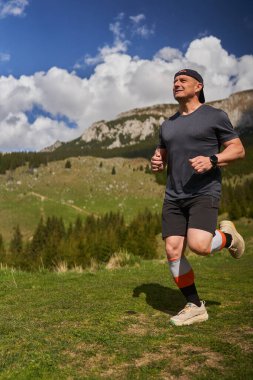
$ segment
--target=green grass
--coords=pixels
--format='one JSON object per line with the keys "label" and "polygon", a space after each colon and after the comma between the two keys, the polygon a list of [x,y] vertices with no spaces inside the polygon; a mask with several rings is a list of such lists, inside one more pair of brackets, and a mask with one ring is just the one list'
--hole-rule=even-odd
{"label": "green grass", "polygon": [[[105,159],[92,157],[70,158],[72,169],[65,169],[65,161],[52,162],[46,167],[40,167],[35,174],[31,175],[24,166],[13,171],[11,182],[9,174],[0,176],[0,206],[1,210],[0,227],[0,232],[7,241],[11,239],[13,227],[18,223],[24,236],[29,238],[33,233],[41,217],[56,215],[63,218],[66,225],[75,221],[77,215],[85,217],[90,214],[100,215],[111,211],[123,213],[127,222],[131,221],[138,212],[148,208],[152,211],[160,211],[164,192],[164,188],[156,183],[154,175],[146,174],[138,169],[141,165],[145,168],[148,163],[146,159],[127,159],[119,158]],[[112,167],[116,167],[116,175],[111,175]],[[99,166],[102,161],[102,167]]]}
{"label": "green grass", "polygon": [[252,221],[242,221],[237,224],[247,240],[246,254],[239,260],[232,259],[226,250],[211,257],[205,258],[190,254],[189,259],[195,271],[197,285],[200,295],[206,302],[210,319],[204,323],[186,327],[177,327],[169,325],[169,318],[184,305],[184,300],[172,281],[165,261],[142,261],[139,267],[126,268],[110,271],[103,269],[96,272],[72,273],[52,273],[45,271],[37,273],[13,272],[9,269],[1,270],[0,285],[1,306],[0,327],[0,379],[154,379],[253,379],[252,358],[253,339],[252,316],[253,258]]}

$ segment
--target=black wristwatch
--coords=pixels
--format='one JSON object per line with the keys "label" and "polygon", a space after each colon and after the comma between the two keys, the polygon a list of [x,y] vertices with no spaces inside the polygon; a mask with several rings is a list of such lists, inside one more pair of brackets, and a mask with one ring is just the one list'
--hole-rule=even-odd
{"label": "black wristwatch", "polygon": [[218,163],[218,157],[215,155],[213,155],[209,157],[211,163],[213,168],[216,168]]}

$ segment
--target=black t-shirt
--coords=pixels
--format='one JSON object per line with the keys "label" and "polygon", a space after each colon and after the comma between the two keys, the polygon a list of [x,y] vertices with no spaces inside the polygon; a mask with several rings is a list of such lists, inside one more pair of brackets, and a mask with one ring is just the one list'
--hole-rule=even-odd
{"label": "black t-shirt", "polygon": [[221,190],[221,172],[219,168],[212,169],[202,174],[196,173],[192,168],[188,160],[197,156],[210,156],[219,153],[221,145],[225,142],[238,137],[238,135],[234,129],[226,113],[219,109],[204,104],[189,115],[182,115],[178,112],[163,123],[160,129],[160,139],[158,147],[167,149],[168,176],[165,194],[165,198],[170,200],[190,198],[200,195],[210,195],[216,198],[220,198]]}

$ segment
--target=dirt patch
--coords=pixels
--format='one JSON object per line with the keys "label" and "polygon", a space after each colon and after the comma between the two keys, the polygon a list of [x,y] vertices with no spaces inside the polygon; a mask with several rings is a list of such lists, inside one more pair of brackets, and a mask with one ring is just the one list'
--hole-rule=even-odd
{"label": "dirt patch", "polygon": [[[198,356],[202,358],[203,360],[203,365],[204,365],[210,368],[214,368],[218,369],[223,370],[223,364],[222,366],[223,356],[219,353],[217,353],[213,351],[211,351],[207,348],[199,347],[188,345],[184,345],[182,348],[181,353],[186,354],[197,357]],[[194,363],[190,365],[187,366],[187,370],[195,373],[198,367],[198,363]]]}
{"label": "dirt patch", "polygon": [[149,331],[146,327],[142,326],[139,324],[133,324],[127,328],[123,333],[125,335],[134,335],[143,336],[147,335]]}
{"label": "dirt patch", "polygon": [[106,371],[100,374],[101,379],[102,378],[113,379],[124,379],[127,369],[130,368],[130,364],[126,363],[125,363],[120,364],[120,365],[112,367]]}
{"label": "dirt patch", "polygon": [[161,372],[160,377],[160,379],[165,380],[190,380],[189,376],[187,375],[181,375],[177,376],[175,375],[171,375],[167,373],[164,371],[165,372]]}
{"label": "dirt patch", "polygon": [[142,357],[138,359],[135,360],[135,367],[141,367],[149,365],[149,364],[163,360],[167,360],[168,358],[171,362],[173,358],[173,363],[175,363],[175,355],[168,350],[160,350],[159,352],[153,353],[144,353]]}
{"label": "dirt patch", "polygon": [[[123,363],[115,364],[116,358],[116,354],[110,355],[106,354],[99,345],[88,345],[84,343],[80,343],[74,352],[70,351],[65,352],[71,363],[75,362],[79,367],[79,373],[87,375],[99,375],[100,378],[115,379],[124,379],[128,371],[135,368],[141,370],[142,367],[146,367],[151,365],[161,367],[161,371],[159,375],[159,379],[170,380],[190,380],[200,372],[203,367],[219,369],[221,374],[223,370],[222,363],[223,357],[217,353],[204,348],[187,345],[182,346],[174,345],[172,346],[168,344],[157,347],[156,352],[144,352],[139,358]],[[81,351],[85,351],[86,355],[81,355]],[[194,354],[194,362],[190,361]],[[201,366],[196,358],[199,357]],[[86,351],[89,351],[88,356]]]}
{"label": "dirt patch", "polygon": [[253,328],[251,327],[246,327],[242,329],[243,333],[247,335],[253,335]]}
{"label": "dirt patch", "polygon": [[82,378],[89,375],[99,375],[99,377],[104,377],[101,375],[105,370],[105,373],[109,371],[113,366],[113,362],[115,361],[115,355],[108,355],[104,350],[103,346],[96,344],[90,344],[82,342],[71,349],[65,350],[63,354],[64,358],[64,362],[58,367],[63,368],[71,368],[74,366],[79,374]]}
{"label": "dirt patch", "polygon": [[[67,361],[73,362],[73,359],[78,358],[77,361],[81,360],[85,357],[85,367],[87,367],[87,362],[92,361],[94,358],[95,362],[97,360],[96,356],[98,351],[100,353],[102,350],[102,346],[101,346],[97,344],[91,344],[84,342],[79,342],[74,348],[65,350],[63,354]],[[87,360],[86,356],[90,356]],[[94,354],[94,355],[91,354],[95,353]],[[100,354],[99,354],[99,355],[103,356]]]}
{"label": "dirt patch", "polygon": [[250,326],[245,326],[245,328],[241,328],[236,330],[232,332],[231,331],[224,333],[223,334],[222,340],[238,347],[244,352],[246,353],[253,352],[253,344],[251,336],[253,335],[253,328],[249,327]]}
{"label": "dirt patch", "polygon": [[154,315],[150,316],[144,315],[146,314],[131,315],[123,316],[121,320],[125,321],[126,322],[126,326],[124,328],[122,332],[123,335],[133,335],[144,336],[148,334],[152,335],[153,336],[157,336],[167,332],[169,330],[164,328],[156,327],[157,323],[157,319],[160,315],[160,313],[155,313]]}
{"label": "dirt patch", "polygon": [[150,319],[144,314],[139,314],[137,315],[129,315],[123,316],[121,320],[125,321],[127,324],[123,330],[122,333],[124,335],[133,335],[144,336],[149,332],[150,328]]}
{"label": "dirt patch", "polygon": [[162,370],[161,374],[159,375],[159,379],[164,379],[175,380],[173,379],[182,380],[189,380],[190,378],[184,374],[175,376],[175,375],[170,374],[171,370],[170,366],[173,362],[173,367],[176,366],[179,371],[183,370],[184,363],[183,359],[178,360],[175,352],[173,352],[167,347],[161,348],[156,352],[147,352],[143,354],[140,358],[134,360],[130,363],[124,363],[112,367],[108,370],[99,375],[103,378],[120,379],[125,378],[127,369],[128,370],[131,368],[139,368],[147,366],[152,364],[153,366],[157,362],[164,360],[168,361],[168,366]]}

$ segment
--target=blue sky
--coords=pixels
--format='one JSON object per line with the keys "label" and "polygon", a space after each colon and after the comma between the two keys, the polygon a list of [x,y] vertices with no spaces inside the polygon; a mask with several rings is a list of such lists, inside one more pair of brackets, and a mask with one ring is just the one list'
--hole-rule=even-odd
{"label": "blue sky", "polygon": [[116,0],[0,0],[0,131],[6,136],[0,144],[0,150],[39,149],[59,139],[64,141],[77,137],[94,121],[116,117],[119,112],[138,107],[164,102],[174,102],[169,86],[174,72],[186,65],[199,70],[205,78],[207,101],[227,97],[232,93],[253,87],[252,69],[253,49],[253,1],[247,0],[242,1],[208,0],[204,1],[168,0]]}
{"label": "blue sky", "polygon": [[131,43],[129,47],[129,53],[144,58],[151,58],[158,50],[167,45],[185,51],[190,42],[200,36],[213,35],[222,40],[222,45],[228,52],[239,56],[253,53],[253,1],[199,0],[190,2],[183,0],[172,1],[168,0],[123,0],[30,0],[21,17],[8,16],[0,20],[0,51],[10,55],[10,60],[1,64],[1,74],[6,76],[10,73],[16,76],[32,74],[37,71],[41,70],[45,71],[54,66],[72,70],[76,62],[87,54],[95,55],[98,47],[112,42],[112,34],[108,27],[122,11],[126,14],[124,22],[127,25],[127,17],[140,14],[146,15],[145,24],[154,31],[148,38],[142,38],[137,34],[133,35],[129,32]]}

